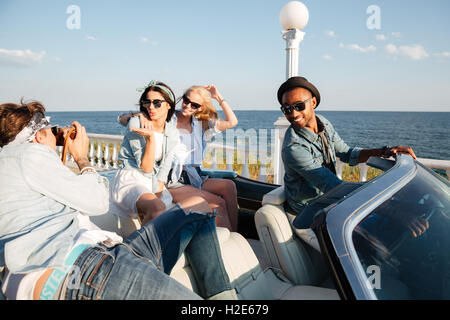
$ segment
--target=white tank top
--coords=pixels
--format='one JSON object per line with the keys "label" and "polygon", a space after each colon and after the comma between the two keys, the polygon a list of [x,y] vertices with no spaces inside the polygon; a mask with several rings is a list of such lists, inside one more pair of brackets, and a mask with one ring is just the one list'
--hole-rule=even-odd
{"label": "white tank top", "polygon": [[155,144],[155,161],[161,161],[163,156],[163,142],[164,134],[162,133],[154,132]]}
{"label": "white tank top", "polygon": [[203,138],[203,131],[201,122],[194,118],[193,117],[192,126],[192,130],[190,134],[185,130],[179,129],[180,138],[180,142],[186,146],[188,152],[183,165],[201,165],[204,155],[204,151],[203,145],[204,147]]}

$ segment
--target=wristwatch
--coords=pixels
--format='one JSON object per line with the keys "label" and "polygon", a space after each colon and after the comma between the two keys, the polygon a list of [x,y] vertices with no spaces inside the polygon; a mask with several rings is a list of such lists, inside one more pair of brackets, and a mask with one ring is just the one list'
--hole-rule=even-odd
{"label": "wristwatch", "polygon": [[391,147],[392,146],[387,145],[385,147],[384,145],[381,149],[381,157],[385,158],[389,158],[391,156],[386,154],[389,149],[390,151]]}

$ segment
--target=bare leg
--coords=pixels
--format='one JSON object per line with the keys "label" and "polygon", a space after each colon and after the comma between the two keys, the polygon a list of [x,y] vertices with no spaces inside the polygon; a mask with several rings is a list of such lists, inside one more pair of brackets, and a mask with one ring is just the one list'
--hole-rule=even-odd
{"label": "bare leg", "polygon": [[211,209],[217,209],[216,226],[228,228],[232,232],[232,227],[227,210],[227,205],[224,199],[218,196],[206,191],[198,189],[188,185],[178,188],[174,188],[168,189],[172,196],[174,202],[177,203],[181,202],[189,198],[199,196],[207,201]]}
{"label": "bare leg", "polygon": [[194,196],[189,198],[188,198],[180,202],[179,203],[185,211],[191,210],[199,212],[209,212],[212,210],[211,209],[207,202],[202,197],[198,196]]}
{"label": "bare leg", "polygon": [[200,190],[197,189],[189,185],[187,185],[177,188],[168,188],[167,190],[171,193],[173,200],[174,203],[179,203],[191,197],[198,196],[200,195]]}
{"label": "bare leg", "polygon": [[164,203],[154,194],[150,193],[145,193],[137,200],[136,205],[138,212],[141,225],[143,225],[165,212],[166,208]]}
{"label": "bare leg", "polygon": [[237,231],[238,225],[238,214],[237,193],[236,186],[234,182],[230,180],[224,179],[209,179],[204,182],[202,186],[202,190],[207,191],[223,198],[227,207],[228,218],[229,218],[232,227],[231,231]]}

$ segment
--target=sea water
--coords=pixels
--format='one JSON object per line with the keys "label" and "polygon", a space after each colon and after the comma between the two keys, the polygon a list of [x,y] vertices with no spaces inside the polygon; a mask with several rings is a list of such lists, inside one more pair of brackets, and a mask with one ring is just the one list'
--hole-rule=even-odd
{"label": "sea water", "polygon": [[[342,139],[350,146],[358,146],[364,148],[377,148],[387,145],[394,146],[398,145],[411,146],[418,158],[428,158],[446,160],[450,160],[450,112],[383,112],[357,111],[317,111],[331,122]],[[69,125],[72,121],[76,120],[86,127],[88,133],[123,135],[126,129],[117,122],[117,117],[124,112],[114,111],[93,111],[91,112],[48,112],[47,115],[51,116],[51,123],[63,126]],[[234,111],[239,121],[239,125],[233,129],[237,132],[249,132],[258,135],[262,132],[267,132],[267,144],[272,145],[274,124],[283,114],[279,111],[248,111],[238,110]],[[223,119],[223,113],[219,111],[219,117]]]}

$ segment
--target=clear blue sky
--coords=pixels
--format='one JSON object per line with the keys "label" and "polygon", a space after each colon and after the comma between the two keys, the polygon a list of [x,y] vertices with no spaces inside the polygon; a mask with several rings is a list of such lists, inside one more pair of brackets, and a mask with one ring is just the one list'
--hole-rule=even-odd
{"label": "clear blue sky", "polygon": [[[285,43],[281,36],[279,18],[280,8],[289,1],[233,0],[146,1],[142,0],[119,1],[115,0],[0,0],[0,104],[9,101],[17,102],[21,97],[43,101],[49,111],[70,110],[78,111],[132,109],[139,96],[135,89],[154,79],[164,81],[173,88],[177,95],[192,84],[216,84],[226,99],[237,108],[251,107],[263,110],[277,107],[276,92],[285,77]],[[415,0],[304,0],[310,16],[305,38],[300,47],[299,73],[318,86],[322,96],[321,110],[391,110],[414,111],[450,111],[450,0],[419,1]],[[368,30],[366,20],[371,16],[365,12],[371,4],[380,7],[380,30]],[[80,29],[68,30],[66,23],[70,16],[66,11],[71,4],[80,7]]]}

